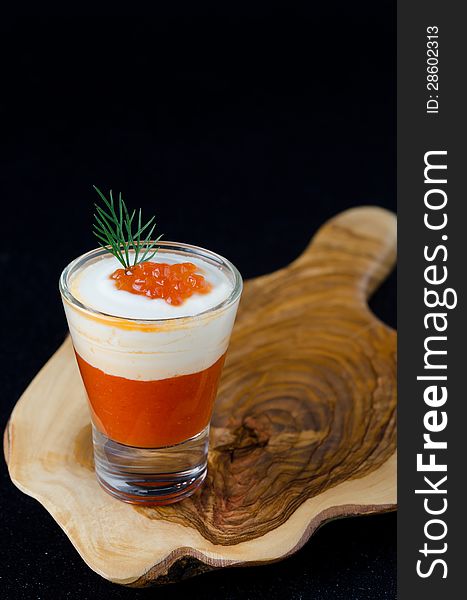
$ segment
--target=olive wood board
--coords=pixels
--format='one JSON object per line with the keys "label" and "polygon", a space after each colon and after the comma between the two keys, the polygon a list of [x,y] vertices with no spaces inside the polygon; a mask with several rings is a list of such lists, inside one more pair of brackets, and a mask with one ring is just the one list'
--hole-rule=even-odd
{"label": "olive wood board", "polygon": [[396,508],[396,333],[372,314],[366,300],[392,269],[396,256],[396,215],[377,207],[357,207],[337,215],[320,229],[302,255],[287,267],[246,282],[212,419],[208,475],[204,485],[191,497],[171,506],[140,508],[116,500],[102,490],[94,477],[90,422],[86,399],[69,338],[45,365],[16,404],[5,432],[5,453],[11,479],[20,490],[38,500],[56,520],[89,567],[112,582],[138,587],[180,580],[214,568],[263,564],[283,559],[298,550],[325,521],[340,517],[387,511]]}

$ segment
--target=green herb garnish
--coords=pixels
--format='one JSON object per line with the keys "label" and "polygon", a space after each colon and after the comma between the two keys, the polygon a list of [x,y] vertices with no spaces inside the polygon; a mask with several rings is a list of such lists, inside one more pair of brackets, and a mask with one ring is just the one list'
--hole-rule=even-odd
{"label": "green herb garnish", "polygon": [[[111,189],[109,201],[96,186],[93,186],[105,205],[105,209],[95,203],[96,212],[94,216],[95,220],[93,224],[94,234],[99,240],[99,245],[115,256],[126,270],[142,262],[151,260],[159,250],[156,246],[163,235],[152,241],[152,235],[156,226],[154,215],[145,225],[141,224],[142,219],[141,208],[139,209],[137,230],[133,233],[133,221],[136,214],[136,209],[130,215],[120,192],[118,199],[118,207],[115,208]],[[130,249],[134,249],[133,262],[131,263]],[[142,240],[143,235],[152,224],[149,231]]]}

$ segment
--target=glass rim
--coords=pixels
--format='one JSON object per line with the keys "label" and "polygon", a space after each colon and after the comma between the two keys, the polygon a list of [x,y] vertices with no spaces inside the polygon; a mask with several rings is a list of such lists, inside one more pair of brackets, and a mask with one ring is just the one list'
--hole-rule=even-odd
{"label": "glass rim", "polygon": [[[109,252],[106,248],[101,247],[93,249],[79,256],[70,262],[62,271],[59,281],[59,289],[63,299],[73,306],[93,316],[119,321],[128,321],[137,324],[154,324],[166,322],[175,322],[190,319],[196,319],[210,316],[212,313],[224,311],[238,300],[243,288],[243,280],[239,271],[228,259],[214,252],[198,246],[180,242],[166,241],[158,241],[157,247],[163,249],[169,249],[180,252],[184,252],[187,256],[197,256],[211,260],[225,267],[233,274],[234,284],[230,293],[226,298],[216,305],[198,313],[191,315],[145,319],[115,315],[101,311],[86,305],[75,297],[69,288],[69,277],[73,270],[95,257]],[[154,243],[150,241],[148,244]]]}

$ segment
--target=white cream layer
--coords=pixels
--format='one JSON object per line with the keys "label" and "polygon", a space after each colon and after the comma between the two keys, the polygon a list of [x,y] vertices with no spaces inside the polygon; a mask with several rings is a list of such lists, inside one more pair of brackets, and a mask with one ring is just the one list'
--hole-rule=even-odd
{"label": "white cream layer", "polygon": [[81,301],[84,305],[104,313],[125,318],[140,319],[165,319],[195,315],[207,310],[219,304],[226,299],[232,290],[232,284],[224,273],[216,266],[202,259],[182,256],[161,249],[151,261],[171,264],[183,262],[191,262],[198,267],[197,272],[202,275],[213,286],[209,294],[195,294],[178,306],[169,305],[164,299],[153,299],[117,289],[110,275],[122,266],[114,256],[106,256],[87,266],[73,278],[70,284],[70,290],[74,297]]}
{"label": "white cream layer", "polygon": [[161,252],[153,260],[159,262],[192,262],[200,266],[200,271],[213,286],[212,292],[204,295],[194,295],[178,307],[174,307],[159,299],[150,299],[116,289],[108,277],[120,264],[113,258],[103,258],[85,267],[70,283],[72,294],[84,304],[102,312],[128,318],[153,319],[183,317],[164,321],[148,329],[120,327],[113,321],[89,315],[65,301],[64,305],[70,331],[76,351],[87,362],[108,374],[135,380],[158,380],[201,371],[212,365],[226,352],[238,305],[238,301],[226,309],[204,315],[198,314],[221,303],[231,292],[233,285],[226,275],[217,267],[200,259],[188,258]]}

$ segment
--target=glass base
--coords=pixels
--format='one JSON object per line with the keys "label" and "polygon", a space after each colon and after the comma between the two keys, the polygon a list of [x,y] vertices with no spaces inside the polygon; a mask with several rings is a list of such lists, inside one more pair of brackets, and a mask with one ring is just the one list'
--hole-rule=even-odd
{"label": "glass base", "polygon": [[93,438],[95,470],[98,481],[109,494],[125,502],[142,505],[163,505],[177,502],[193,494],[205,479],[207,471],[207,459],[209,432],[209,426],[192,438],[173,446],[158,448],[142,448],[129,446],[113,441],[99,431],[93,425]]}

